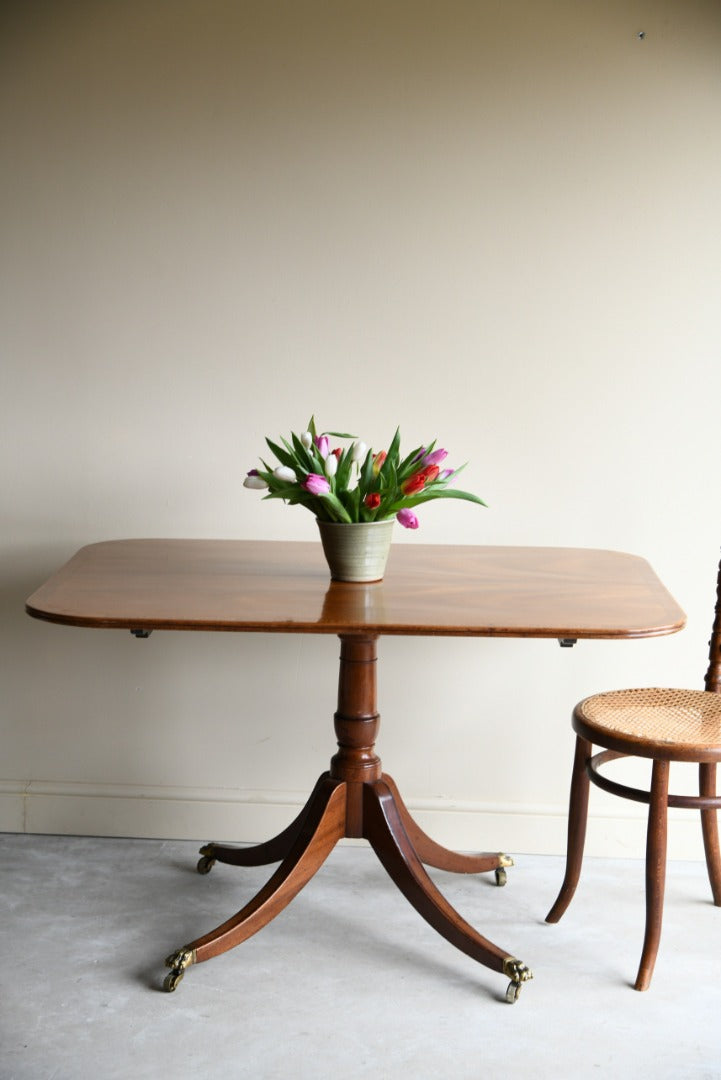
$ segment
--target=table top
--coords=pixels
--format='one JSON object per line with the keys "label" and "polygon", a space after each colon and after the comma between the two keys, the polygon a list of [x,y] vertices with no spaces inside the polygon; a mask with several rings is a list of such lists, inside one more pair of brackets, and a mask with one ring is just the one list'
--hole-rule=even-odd
{"label": "table top", "polygon": [[31,616],[57,623],[102,628],[320,633],[575,638],[636,638],[670,634],[684,627],[686,617],[646,561],[638,556],[605,550],[545,547],[425,545],[412,542],[393,545],[384,581],[367,585],[331,582],[319,543],[266,541],[139,539],[106,541],[84,547],[29,598],[25,608]]}

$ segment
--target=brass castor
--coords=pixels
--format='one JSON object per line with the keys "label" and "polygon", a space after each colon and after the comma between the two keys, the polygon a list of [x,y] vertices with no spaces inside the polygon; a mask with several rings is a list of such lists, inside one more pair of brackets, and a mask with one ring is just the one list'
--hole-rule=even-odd
{"label": "brass castor", "polygon": [[211,843],[202,847],[199,852],[201,856],[197,864],[197,872],[201,874],[205,874],[209,873],[216,861],[214,853],[215,845]]}
{"label": "brass castor", "polygon": [[507,988],[505,997],[507,1002],[512,1004],[517,1001],[521,991],[523,983],[533,978],[533,974],[529,968],[518,959],[511,957],[507,957],[504,962],[503,967],[503,973],[510,977],[511,981]]}
{"label": "brass castor", "polygon": [[164,991],[169,992],[174,992],[185,973],[186,968],[196,962],[196,955],[195,950],[184,948],[170,955],[165,961],[166,966],[172,969],[165,978],[163,984]]}
{"label": "brass castor", "polygon": [[173,992],[184,976],[184,971],[173,970],[167,974],[163,982],[163,990],[167,992]]}

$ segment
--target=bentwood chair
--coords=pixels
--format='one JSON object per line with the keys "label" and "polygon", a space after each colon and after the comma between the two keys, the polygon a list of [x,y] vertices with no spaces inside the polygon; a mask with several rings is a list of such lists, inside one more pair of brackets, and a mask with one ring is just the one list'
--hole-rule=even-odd
{"label": "bentwood chair", "polygon": [[[612,794],[649,804],[646,857],[646,924],[642,955],[634,989],[641,991],[650,986],[661,934],[667,839],[667,807],[700,808],[706,862],[715,906],[721,906],[721,866],[716,809],[721,806],[721,796],[716,796],[716,764],[721,758],[721,564],[717,581],[717,598],[704,691],[654,688],[622,690],[596,694],[581,701],[574,709],[572,725],[577,735],[570,796],[566,871],[561,890],[545,921],[557,923],[573,898],[580,875],[586,829],[590,781]],[[597,770],[608,761],[629,756],[653,760],[650,792],[612,781]],[[669,763],[678,761],[699,763],[699,796],[669,795]],[[593,744],[606,748],[594,754]]]}

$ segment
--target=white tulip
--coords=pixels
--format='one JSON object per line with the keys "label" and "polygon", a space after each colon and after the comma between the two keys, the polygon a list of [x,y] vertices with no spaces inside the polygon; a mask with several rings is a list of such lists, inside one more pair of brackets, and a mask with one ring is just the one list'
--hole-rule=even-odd
{"label": "white tulip", "polygon": [[335,476],[336,472],[337,472],[338,462],[336,455],[331,453],[325,460],[324,467],[325,474],[328,478]]}
{"label": "white tulip", "polygon": [[312,434],[308,431],[301,433],[300,439],[303,446],[307,449],[311,447],[313,443],[313,439]]}
{"label": "white tulip", "polygon": [[294,471],[289,467],[280,465],[273,470],[273,475],[280,480],[290,483],[294,483],[297,481],[297,477]]}
{"label": "white tulip", "polygon": [[244,478],[243,485],[245,488],[259,490],[267,488],[267,483],[258,474],[250,473]]}
{"label": "white tulip", "polygon": [[359,440],[352,445],[351,452],[351,460],[354,462],[359,462],[364,459],[367,452],[367,447],[365,443]]}

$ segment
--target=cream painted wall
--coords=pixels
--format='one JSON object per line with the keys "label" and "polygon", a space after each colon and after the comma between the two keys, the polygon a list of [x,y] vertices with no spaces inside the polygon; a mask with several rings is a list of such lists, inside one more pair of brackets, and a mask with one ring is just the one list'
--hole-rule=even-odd
{"label": "cream painted wall", "polygon": [[[29,4],[14,0],[0,14],[0,217],[2,232],[2,665],[0,829],[258,840],[287,822],[331,754],[337,647],[334,639],[157,633],[149,640],[35,623],[23,614],[24,598],[81,544],[124,535],[314,539],[314,522],[304,511],[263,503],[240,484],[270,436],[300,428],[314,411],[322,426],[352,429],[380,448],[399,422],[409,443],[437,436],[491,508],[449,504],[423,509],[421,531],[397,542],[556,544],[615,548],[645,555],[690,615],[683,634],[650,642],[582,644],[570,651],[548,642],[389,639],[381,643],[382,756],[426,826],[447,843],[543,852],[563,850],[573,702],[591,691],[636,683],[701,684],[721,529],[716,462],[721,332],[721,9],[711,0],[355,2],[192,0],[65,1]],[[594,792],[591,851],[638,855],[644,842],[641,810]],[[682,817],[672,824],[672,854],[700,856],[696,818]]]}

